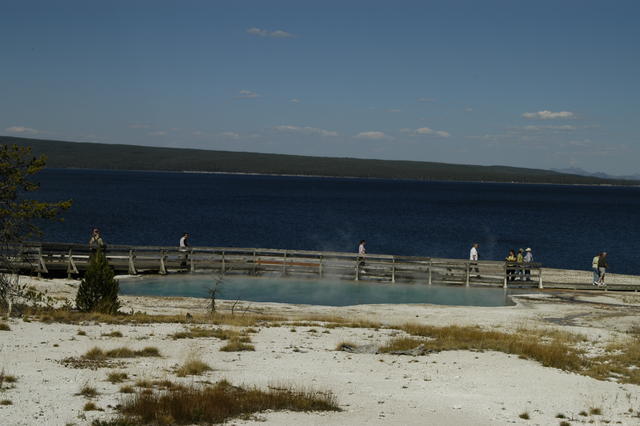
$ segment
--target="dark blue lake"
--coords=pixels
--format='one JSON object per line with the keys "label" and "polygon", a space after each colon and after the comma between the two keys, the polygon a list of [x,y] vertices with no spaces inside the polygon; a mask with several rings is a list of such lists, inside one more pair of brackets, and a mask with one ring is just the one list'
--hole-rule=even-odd
{"label": "dark blue lake", "polygon": [[177,245],[182,232],[191,232],[191,245],[356,251],[359,239],[367,239],[368,252],[467,259],[471,242],[479,241],[481,259],[503,259],[510,248],[532,247],[535,259],[550,267],[590,269],[592,257],[599,251],[607,250],[612,272],[640,274],[640,188],[409,181],[183,173],[78,170],[46,170],[39,175],[42,186],[39,196],[46,200],[73,199],[74,204],[62,223],[46,224],[44,239],[66,242],[86,242],[92,227],[100,227],[107,244]]}

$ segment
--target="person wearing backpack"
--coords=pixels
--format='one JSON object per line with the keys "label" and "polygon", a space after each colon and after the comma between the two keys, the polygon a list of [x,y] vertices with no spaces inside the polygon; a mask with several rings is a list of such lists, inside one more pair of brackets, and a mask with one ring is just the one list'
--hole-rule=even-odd
{"label": "person wearing backpack", "polygon": [[593,280],[593,285],[597,285],[600,276],[598,266],[598,262],[600,257],[602,253],[598,253],[592,260]]}

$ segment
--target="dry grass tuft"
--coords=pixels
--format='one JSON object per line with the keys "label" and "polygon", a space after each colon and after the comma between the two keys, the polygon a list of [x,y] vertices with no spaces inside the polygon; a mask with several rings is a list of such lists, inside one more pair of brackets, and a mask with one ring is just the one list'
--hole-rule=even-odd
{"label": "dry grass tuft", "polygon": [[85,336],[88,334],[83,330],[78,330],[77,333],[78,336]]}
{"label": "dry grass tuft", "polygon": [[248,388],[235,387],[224,380],[212,386],[204,387],[181,387],[160,393],[141,393],[123,402],[121,409],[123,417],[119,420],[125,422],[137,422],[143,424],[198,424],[223,423],[230,419],[248,415],[267,410],[316,411],[340,411],[333,394],[308,391],[298,391],[291,389],[282,389],[263,391],[256,388]]}
{"label": "dry grass tuft", "polygon": [[125,385],[125,386],[120,387],[119,391],[122,393],[129,394],[134,393],[135,391],[133,387],[129,385]]}
{"label": "dry grass tuft", "polygon": [[242,341],[238,339],[232,339],[224,346],[220,348],[220,351],[228,352],[251,351],[255,351],[255,347]]}
{"label": "dry grass tuft", "polygon": [[0,401],[0,405],[7,406],[7,405],[11,405],[13,404],[11,400],[5,399]]}
{"label": "dry grass tuft", "polygon": [[88,402],[84,405],[83,410],[86,411],[103,411],[93,402]]}
{"label": "dry grass tuft", "polygon": [[128,379],[127,373],[123,372],[110,372],[107,377],[107,381],[111,382],[112,384],[119,383],[120,383]]}
{"label": "dry grass tuft", "polygon": [[186,331],[177,332],[169,336],[174,339],[214,337],[223,340],[229,340],[234,339],[242,341],[245,343],[251,342],[246,330],[242,332],[240,332],[233,330],[220,328],[214,329],[209,329],[198,327],[194,327]]}
{"label": "dry grass tuft", "polygon": [[11,330],[10,326],[6,323],[4,322],[0,322],[0,331],[9,331]]}
{"label": "dry grass tuft", "polygon": [[123,334],[119,331],[113,331],[109,333],[104,333],[100,336],[107,337],[114,337],[119,338],[123,337]]}
{"label": "dry grass tuft", "polygon": [[176,370],[176,375],[179,377],[184,377],[188,375],[201,375],[206,372],[213,370],[210,366],[204,362],[198,359],[187,359],[181,367]]}
{"label": "dry grass tuft", "polygon": [[95,346],[82,356],[83,359],[97,361],[104,360],[108,358],[124,358],[147,357],[159,357],[161,352],[155,347],[146,347],[141,350],[133,350],[127,347],[116,348],[105,352],[101,349]]}
{"label": "dry grass tuft", "polygon": [[345,341],[341,342],[337,345],[335,350],[338,351],[342,351],[346,348],[354,348],[358,346],[358,345],[352,342],[348,341]]}
{"label": "dry grass tuft", "polygon": [[590,407],[589,414],[592,415],[602,415],[602,412],[601,408],[597,407],[592,407],[591,409]]}
{"label": "dry grass tuft", "polygon": [[524,412],[519,415],[519,418],[527,420],[531,419],[530,418],[530,416],[528,412]]}
{"label": "dry grass tuft", "polygon": [[84,385],[81,389],[76,395],[81,395],[88,398],[92,398],[98,395],[96,388],[88,385]]}
{"label": "dry grass tuft", "polygon": [[6,374],[4,370],[4,369],[0,371],[0,390],[12,388],[14,386],[5,386],[5,384],[13,384],[17,382],[17,378],[15,376]]}

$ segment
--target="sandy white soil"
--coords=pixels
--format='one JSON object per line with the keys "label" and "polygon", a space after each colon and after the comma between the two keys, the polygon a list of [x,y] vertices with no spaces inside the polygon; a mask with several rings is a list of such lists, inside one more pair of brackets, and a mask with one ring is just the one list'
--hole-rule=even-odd
{"label": "sandy white soil", "polygon": [[[334,350],[339,342],[383,344],[400,332],[386,329],[326,328],[319,326],[254,327],[259,331],[251,335],[256,352],[227,353],[218,351],[225,342],[215,338],[173,340],[168,335],[186,328],[180,324],[128,325],[87,324],[74,325],[27,322],[15,318],[8,322],[12,331],[0,331],[0,368],[17,377],[15,388],[0,392],[0,399],[10,399],[14,405],[0,406],[0,423],[8,425],[40,425],[89,424],[95,418],[108,418],[116,413],[115,407],[125,396],[118,391],[123,384],[112,384],[106,381],[107,372],[124,371],[130,376],[129,385],[139,379],[168,379],[186,383],[226,379],[237,385],[277,386],[282,384],[334,392],[343,412],[318,413],[267,412],[259,414],[259,420],[245,421],[233,420],[231,424],[325,425],[344,424],[445,425],[560,424],[555,415],[562,413],[574,424],[586,423],[603,424],[609,422],[628,425],[640,425],[640,386],[598,380],[542,366],[536,362],[497,352],[450,351],[414,357],[393,355],[351,354]],[[586,335],[593,345],[623,336],[631,327],[640,325],[640,297],[632,293],[593,293],[552,292],[519,298],[516,306],[495,308],[422,305],[367,305],[347,307],[325,307],[251,302],[251,311],[284,315],[294,318],[317,314],[372,320],[387,324],[416,323],[436,325],[474,325],[508,331],[523,326],[528,328],[549,327]],[[142,358],[126,361],[122,368],[90,370],[65,367],[59,361],[65,358],[80,356],[94,346],[109,349],[122,346],[138,349],[148,346],[158,346],[163,358]],[[125,311],[138,310],[150,313],[202,313],[206,304],[204,300],[181,298],[123,297]],[[195,354],[215,369],[203,376],[176,378],[173,368]],[[31,279],[32,284],[58,297],[75,296],[76,281]],[[93,400],[104,412],[85,412],[82,407],[89,400],[76,394],[84,384],[94,386],[100,394]],[[578,412],[600,407],[603,415],[581,416]],[[124,335],[120,338],[100,336],[116,330]],[[520,419],[519,414],[529,412],[530,420]],[[76,335],[81,328],[87,336]]]}

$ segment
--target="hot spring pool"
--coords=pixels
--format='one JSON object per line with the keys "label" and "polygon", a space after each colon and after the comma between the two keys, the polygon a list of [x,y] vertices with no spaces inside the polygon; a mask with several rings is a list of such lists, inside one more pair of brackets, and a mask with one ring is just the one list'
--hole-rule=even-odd
{"label": "hot spring pool", "polygon": [[[394,304],[423,303],[445,305],[476,306],[505,306],[514,305],[509,295],[527,292],[523,290],[506,290],[499,288],[487,288],[414,284],[388,284],[345,281],[323,281],[277,278],[227,277],[218,287],[216,299],[335,306],[343,306],[363,304]],[[120,294],[127,295],[198,297],[208,297],[209,291],[215,284],[215,276],[194,274],[195,275],[181,275],[159,276],[120,280]]]}

